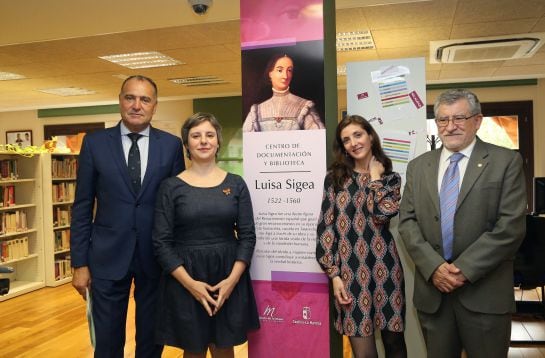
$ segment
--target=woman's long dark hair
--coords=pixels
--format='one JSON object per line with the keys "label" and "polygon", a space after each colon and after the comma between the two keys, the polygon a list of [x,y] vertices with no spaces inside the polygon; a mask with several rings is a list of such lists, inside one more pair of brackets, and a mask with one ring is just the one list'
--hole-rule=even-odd
{"label": "woman's long dark hair", "polygon": [[387,157],[382,148],[379,136],[366,119],[358,115],[348,115],[339,122],[336,129],[335,138],[333,145],[334,160],[329,169],[331,178],[336,192],[342,189],[347,179],[351,177],[355,164],[354,160],[346,151],[342,142],[341,133],[344,128],[351,124],[358,125],[366,131],[371,138],[371,149],[372,155],[385,167],[385,174],[390,174],[392,171],[392,163],[391,159]]}

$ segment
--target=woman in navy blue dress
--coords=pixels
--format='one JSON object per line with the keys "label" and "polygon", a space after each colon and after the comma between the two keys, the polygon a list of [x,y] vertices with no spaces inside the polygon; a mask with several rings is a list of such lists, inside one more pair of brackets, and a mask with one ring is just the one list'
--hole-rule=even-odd
{"label": "woman in navy blue dress", "polygon": [[255,233],[251,200],[247,186],[241,177],[224,171],[217,166],[216,158],[221,142],[221,126],[212,114],[196,113],[185,122],[182,129],[182,141],[192,165],[177,176],[164,180],[159,190],[156,205],[153,241],[156,256],[164,271],[160,281],[156,335],[158,343],[183,348],[185,357],[205,357],[209,348],[213,357],[233,357],[233,346],[247,341],[247,331],[259,328],[258,314],[248,269],[255,245]]}

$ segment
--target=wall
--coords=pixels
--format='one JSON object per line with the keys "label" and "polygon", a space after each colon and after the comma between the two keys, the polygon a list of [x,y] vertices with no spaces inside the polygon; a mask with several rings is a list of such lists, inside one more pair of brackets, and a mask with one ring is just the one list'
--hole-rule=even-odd
{"label": "wall", "polygon": [[[64,124],[104,122],[107,128],[116,125],[120,118],[119,113],[109,114],[40,118],[37,117],[37,111],[21,111],[19,112],[0,112],[0,143],[5,143],[6,139],[5,132],[13,130],[32,130],[33,138],[33,144],[38,146],[43,143],[43,125]],[[160,101],[152,123],[156,127],[165,130],[175,135],[180,136],[180,132],[183,121],[193,113],[193,100]]]}
{"label": "wall", "polygon": [[[471,89],[479,98],[481,102],[495,102],[514,101],[533,100],[534,153],[534,176],[545,176],[545,142],[540,139],[545,132],[545,79],[540,79],[537,86],[522,86],[502,87],[480,88]],[[427,104],[433,104],[436,98],[443,90],[429,90],[426,94]],[[346,90],[339,90],[339,96],[338,100],[340,109],[347,109]]]}
{"label": "wall", "polygon": [[6,144],[6,131],[23,130],[32,130],[33,142],[34,145],[43,143],[43,127],[37,119],[36,111],[21,111],[19,112],[0,112],[0,144]]}

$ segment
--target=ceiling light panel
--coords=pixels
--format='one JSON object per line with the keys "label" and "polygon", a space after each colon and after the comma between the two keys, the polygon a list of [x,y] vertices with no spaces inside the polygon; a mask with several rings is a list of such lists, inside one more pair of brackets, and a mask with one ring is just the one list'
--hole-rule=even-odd
{"label": "ceiling light panel", "polygon": [[226,81],[216,76],[192,76],[194,77],[177,78],[169,79],[169,81],[178,84],[190,87],[191,86],[202,86],[220,84],[229,83]]}
{"label": "ceiling light panel", "polygon": [[98,56],[102,59],[131,69],[136,69],[160,67],[181,65],[186,63],[175,59],[156,51],[144,52],[120,54],[105,56]]}
{"label": "ceiling light panel", "polygon": [[117,79],[125,80],[129,77],[128,75],[120,74],[114,74],[116,75],[112,75],[112,77],[119,78]]}
{"label": "ceiling light panel", "polygon": [[26,78],[25,76],[14,73],[6,72],[0,72],[0,81],[16,80],[20,79],[24,79]]}
{"label": "ceiling light panel", "polygon": [[39,89],[38,91],[45,93],[50,94],[61,96],[74,96],[89,95],[94,94],[97,92],[95,91],[82,88],[72,87],[60,87],[62,88],[57,88]]}
{"label": "ceiling light panel", "polygon": [[357,51],[369,49],[375,49],[375,45],[370,30],[361,30],[360,31],[340,32],[336,34],[336,48],[338,52],[345,51]]}

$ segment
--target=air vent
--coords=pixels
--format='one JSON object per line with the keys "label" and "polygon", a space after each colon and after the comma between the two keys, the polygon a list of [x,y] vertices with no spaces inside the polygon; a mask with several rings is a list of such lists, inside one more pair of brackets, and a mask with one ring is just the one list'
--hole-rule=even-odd
{"label": "air vent", "polygon": [[507,37],[494,37],[440,41],[430,41],[430,63],[455,63],[478,62],[519,59],[532,57],[535,53],[542,45],[545,38],[545,33],[535,33],[531,34],[512,35]]}

